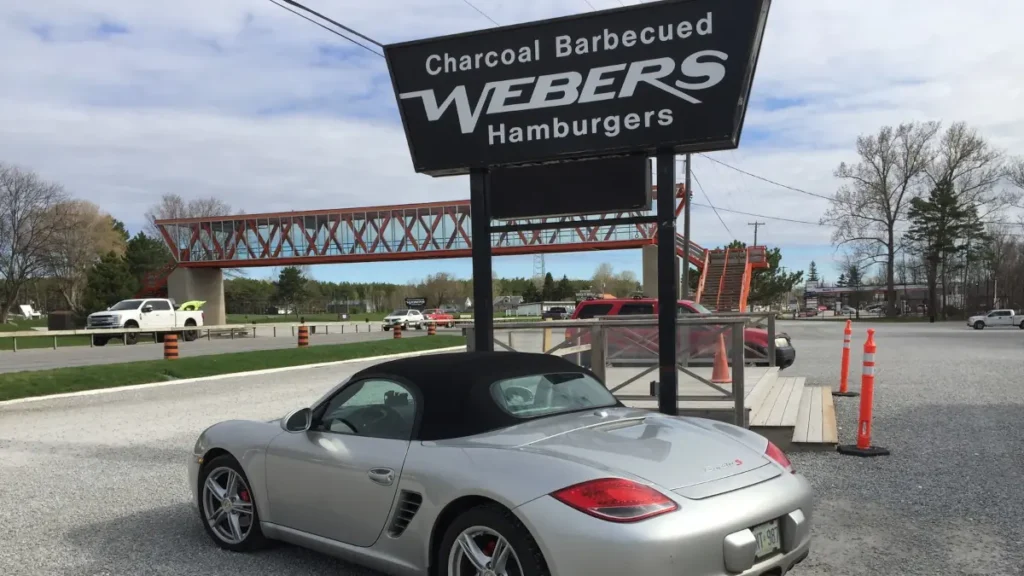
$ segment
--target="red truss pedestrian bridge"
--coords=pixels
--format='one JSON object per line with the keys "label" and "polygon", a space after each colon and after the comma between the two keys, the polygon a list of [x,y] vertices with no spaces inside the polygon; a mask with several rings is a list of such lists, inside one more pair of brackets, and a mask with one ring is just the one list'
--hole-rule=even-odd
{"label": "red truss pedestrian bridge", "polygon": [[[226,268],[323,264],[439,258],[471,258],[471,224],[470,201],[456,201],[359,208],[159,220],[155,223],[172,252],[177,266]],[[656,224],[636,224],[602,225],[601,221],[612,218],[640,218],[654,213],[636,211],[599,215],[538,218],[500,223],[540,225],[557,222],[579,222],[572,228],[492,233],[492,254],[504,255],[630,249],[656,243]],[[692,243],[687,259],[701,270],[704,266],[706,249]],[[679,185],[676,214],[682,211],[684,196]],[[682,236],[677,236],[677,253],[686,257]]]}
{"label": "red truss pedestrian bridge", "polygon": [[[469,258],[472,254],[470,201],[455,201],[359,208],[216,216],[197,218],[156,220],[155,224],[169,247],[174,259],[166,268],[145,278],[142,295],[150,295],[166,290],[168,275],[176,268],[231,268],[412,260],[435,258]],[[648,223],[601,224],[606,220],[650,217],[654,210],[593,215],[538,218],[504,221],[499,224],[530,225],[531,231],[491,233],[492,254],[496,256],[640,248],[657,243],[656,225]],[[676,236],[676,252],[703,272],[708,266],[709,251],[691,241],[688,251],[681,235]],[[685,198],[684,186],[678,185],[676,196],[676,216],[682,212]],[[545,229],[543,225],[556,223],[557,227]]]}

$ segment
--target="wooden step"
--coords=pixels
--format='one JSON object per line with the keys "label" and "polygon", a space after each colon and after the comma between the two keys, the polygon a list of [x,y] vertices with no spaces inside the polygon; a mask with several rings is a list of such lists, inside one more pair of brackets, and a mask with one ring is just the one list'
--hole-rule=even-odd
{"label": "wooden step", "polygon": [[820,449],[834,449],[838,442],[838,433],[835,410],[831,388],[824,386],[806,386],[800,400],[792,442],[797,449],[809,450]]}

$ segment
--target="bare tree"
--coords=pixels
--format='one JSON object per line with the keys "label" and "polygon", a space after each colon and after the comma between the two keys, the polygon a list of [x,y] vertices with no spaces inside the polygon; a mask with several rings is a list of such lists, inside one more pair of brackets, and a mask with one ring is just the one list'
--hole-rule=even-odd
{"label": "bare tree", "polygon": [[[177,194],[166,194],[161,197],[160,202],[146,212],[147,225],[145,230],[146,234],[154,238],[164,238],[160,228],[155,222],[158,220],[223,217],[231,215],[231,208],[225,201],[215,198],[196,198],[186,202],[183,197]],[[192,228],[187,226],[171,226],[163,229],[180,250],[185,249],[190,246],[192,237]],[[225,245],[229,240],[230,231],[224,230],[213,229],[213,233],[218,243]],[[244,271],[236,268],[224,270],[226,276],[231,277],[247,276]]]}
{"label": "bare tree", "polygon": [[85,200],[71,200],[54,206],[49,213],[54,224],[54,233],[51,250],[47,254],[45,271],[54,279],[56,286],[70,310],[79,310],[80,298],[86,282],[89,269],[101,255],[111,252],[122,254],[125,249],[125,241],[119,232],[114,229],[112,216],[102,212],[97,205]]}
{"label": "bare tree", "polygon": [[860,161],[852,166],[842,162],[835,172],[836,177],[847,181],[831,200],[831,204],[821,222],[835,227],[832,239],[836,247],[850,247],[858,258],[886,264],[886,295],[888,315],[896,315],[895,257],[900,248],[900,230],[898,226],[905,218],[910,198],[914,197],[932,157],[931,142],[940,128],[937,122],[922,123],[904,123],[895,128],[887,126],[880,129],[877,134],[858,137],[856,145]]}
{"label": "bare tree", "polygon": [[11,308],[16,305],[23,287],[33,278],[45,273],[48,258],[57,238],[66,225],[61,206],[67,196],[61,185],[43,180],[36,173],[13,166],[0,164],[0,323],[6,322]]}
{"label": "bare tree", "polygon": [[460,287],[458,281],[450,274],[446,272],[440,272],[435,274],[427,276],[422,285],[421,288],[430,306],[437,307],[447,304],[452,304],[457,303]]}
{"label": "bare tree", "polygon": [[1005,169],[1004,176],[1013,184],[1020,189],[1024,189],[1024,157],[1016,157],[1007,162]]}

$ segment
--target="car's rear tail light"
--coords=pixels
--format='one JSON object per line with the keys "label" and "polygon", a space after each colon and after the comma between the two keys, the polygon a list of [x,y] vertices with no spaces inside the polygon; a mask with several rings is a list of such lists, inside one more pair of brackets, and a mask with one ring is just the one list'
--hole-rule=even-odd
{"label": "car's rear tail light", "polygon": [[612,522],[635,522],[676,510],[678,506],[675,502],[658,491],[648,486],[624,479],[616,478],[606,478],[586,482],[568,487],[553,493],[553,497],[565,504],[589,515]]}
{"label": "car's rear tail light", "polygon": [[785,453],[773,443],[769,441],[765,453],[766,456],[790,472],[795,474],[795,469]]}

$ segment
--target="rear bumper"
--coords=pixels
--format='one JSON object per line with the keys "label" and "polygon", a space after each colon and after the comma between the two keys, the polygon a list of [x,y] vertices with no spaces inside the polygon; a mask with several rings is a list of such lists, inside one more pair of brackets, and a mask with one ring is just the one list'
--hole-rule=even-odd
{"label": "rear bumper", "polygon": [[[595,574],[636,574],[664,576],[685,574],[695,576],[755,576],[786,573],[809,554],[812,520],[812,492],[805,478],[797,475],[785,474],[774,480],[701,500],[691,500],[670,492],[664,493],[678,502],[680,510],[633,524],[617,524],[590,517],[546,496],[518,507],[515,512],[538,542],[552,573],[561,576],[591,576]],[[742,541],[750,540],[749,528],[774,519],[779,519],[782,536],[782,551],[760,560],[754,560],[752,551],[745,557]]]}

